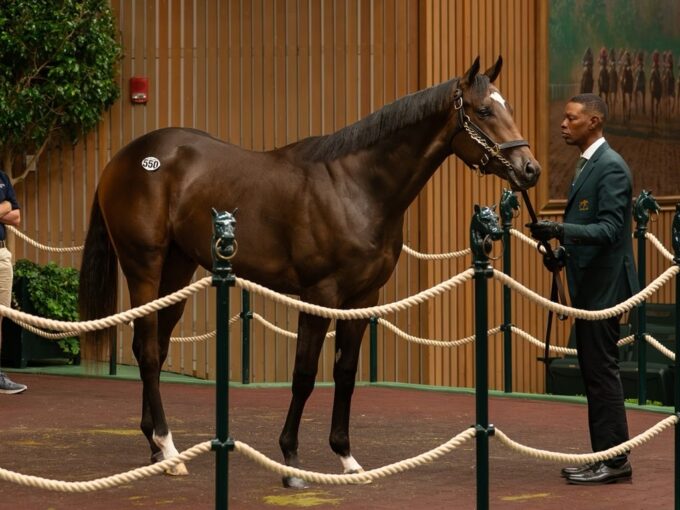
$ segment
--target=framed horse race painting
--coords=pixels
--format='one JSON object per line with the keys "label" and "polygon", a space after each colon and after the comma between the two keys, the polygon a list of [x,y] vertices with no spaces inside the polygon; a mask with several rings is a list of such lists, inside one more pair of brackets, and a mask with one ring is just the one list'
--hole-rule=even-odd
{"label": "framed horse race painting", "polygon": [[539,156],[546,170],[541,187],[542,204],[545,212],[556,212],[563,208],[579,151],[563,143],[559,128],[566,102],[577,93],[598,93],[608,104],[609,117],[605,127],[605,139],[627,162],[633,174],[633,193],[635,197],[644,189],[651,191],[662,206],[671,206],[680,201],[680,182],[678,164],[680,157],[680,68],[680,3],[675,0],[651,0],[643,2],[632,0],[550,0],[542,13],[545,28],[541,56],[548,69],[545,86],[546,94],[541,121],[543,137]]}

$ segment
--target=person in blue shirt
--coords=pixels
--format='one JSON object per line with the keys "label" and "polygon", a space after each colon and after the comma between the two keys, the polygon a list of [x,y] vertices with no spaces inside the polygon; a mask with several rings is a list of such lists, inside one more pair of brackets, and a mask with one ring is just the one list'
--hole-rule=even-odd
{"label": "person in blue shirt", "polygon": [[[6,245],[6,225],[18,226],[21,221],[20,208],[11,181],[4,171],[0,170],[0,304],[8,307],[11,306],[11,301],[13,274],[13,266],[12,255]],[[9,379],[6,374],[0,372],[0,394],[14,394],[23,392],[27,389],[26,385],[16,383]],[[0,347],[2,341],[0,327]],[[2,319],[0,315],[0,326]]]}

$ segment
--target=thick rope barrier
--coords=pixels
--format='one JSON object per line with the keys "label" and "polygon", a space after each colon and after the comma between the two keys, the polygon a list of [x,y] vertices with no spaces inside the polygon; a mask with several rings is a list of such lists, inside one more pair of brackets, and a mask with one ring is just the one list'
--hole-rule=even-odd
{"label": "thick rope barrier", "polygon": [[[286,330],[272,323],[266,319],[261,315],[257,313],[253,313],[253,318],[259,322],[264,326],[274,332],[288,338],[295,339],[297,338],[297,333]],[[334,338],[336,334],[334,330],[326,333],[325,338]]]}
{"label": "thick rope barrier", "polygon": [[34,316],[0,304],[0,315],[9,318],[15,322],[24,322],[45,329],[82,333],[107,328],[126,323],[182,301],[199,291],[211,286],[212,278],[208,276],[184,288],[148,303],[121,313],[104,318],[80,322],[61,321]]}
{"label": "thick rope barrier", "polygon": [[[379,317],[378,323],[394,333],[398,336],[410,342],[423,345],[441,347],[458,347],[475,341],[477,335],[472,335],[456,340],[449,340],[427,339],[410,335],[391,323]],[[489,336],[497,334],[501,331],[501,327],[496,327],[486,331]]]}
{"label": "thick rope barrier", "polygon": [[663,345],[656,339],[652,336],[648,334],[644,335],[646,342],[655,348],[665,356],[669,358],[670,360],[675,361],[675,353]]}
{"label": "thick rope barrier", "polygon": [[452,258],[456,258],[464,256],[471,254],[471,249],[467,248],[463,250],[445,253],[433,254],[422,253],[415,250],[404,244],[402,247],[402,251],[415,258],[423,260],[444,260]]}
{"label": "thick rope barrier", "polygon": [[[407,471],[437,460],[476,436],[475,427],[469,427],[438,447],[413,457],[381,467],[358,473],[338,474],[326,474],[287,466],[275,461],[243,442],[235,441],[234,449],[259,465],[282,476],[294,476],[319,484],[343,485],[364,483]],[[83,493],[112,488],[144,478],[160,474],[181,462],[187,462],[201,454],[211,451],[211,440],[198,444],[182,452],[177,456],[155,464],[134,469],[127,472],[87,481],[70,482],[23,474],[0,468],[0,479],[20,485],[53,491],[75,493]],[[671,426],[677,424],[679,420],[675,414],[662,420],[644,432],[627,441],[607,450],[586,454],[568,454],[533,448],[514,441],[499,429],[495,427],[494,437],[512,450],[524,455],[548,461],[570,463],[591,463],[606,460],[630,451],[646,443]]]}
{"label": "thick rope barrier", "polygon": [[665,258],[674,263],[674,255],[668,250],[666,248],[651,232],[645,232],[645,238],[651,242]]}
{"label": "thick rope barrier", "polygon": [[600,310],[585,310],[571,307],[550,301],[503,273],[493,269],[493,276],[503,284],[524,296],[548,309],[560,314],[582,319],[593,320],[605,319],[617,316],[634,308],[646,300],[655,293],[672,278],[680,272],[680,266],[675,265],[670,267],[646,287],[642,290],[621,303],[612,307],[607,308]]}
{"label": "thick rope barrier", "polygon": [[67,331],[60,333],[51,333],[47,331],[37,328],[25,322],[17,321],[16,324],[28,331],[34,334],[47,339],[53,340],[57,340],[71,337],[75,337],[80,334],[76,331]]}
{"label": "thick rope barrier", "polygon": [[[535,346],[545,349],[545,342],[535,337],[523,330],[513,325],[511,325],[512,332],[525,339]],[[577,350],[572,348],[550,345],[549,347],[551,353],[555,353],[573,355],[577,355]],[[618,340],[617,346],[620,347],[633,343],[635,340],[635,335],[630,335]]]}
{"label": "thick rope barrier", "polygon": [[29,244],[39,249],[49,252],[63,253],[76,252],[82,251],[84,248],[84,246],[63,247],[51,247],[40,243],[32,239],[14,227],[10,225],[5,225],[5,229],[6,228],[17,236],[21,239],[25,241]]}
{"label": "thick rope barrier", "polygon": [[514,441],[504,434],[500,429],[496,428],[494,437],[498,438],[500,442],[513,450],[522,454],[536,458],[555,462],[574,463],[582,464],[603,461],[625,453],[647,442],[668,428],[673,425],[677,425],[679,419],[675,414],[662,420],[646,431],[629,440],[609,449],[598,452],[587,454],[567,454],[538,449],[526,446]]}
{"label": "thick rope barrier", "polygon": [[476,432],[471,426],[438,447],[416,456],[378,468],[359,473],[337,474],[325,474],[291,467],[272,460],[248,445],[239,441],[235,441],[235,450],[269,470],[281,475],[298,477],[313,482],[323,484],[341,485],[366,483],[372,480],[376,480],[391,475],[403,472],[432,462],[449,453],[469,440],[475,437]]}
{"label": "thick rope barrier", "polygon": [[[661,254],[670,261],[674,263],[674,255],[660,242],[656,236],[649,232],[645,232],[645,238],[650,241],[652,245],[656,247]],[[523,242],[533,247],[543,254],[545,253],[545,249],[536,242],[536,241],[522,233],[522,232],[511,227],[510,233]]]}
{"label": "thick rope barrier", "polygon": [[87,481],[68,482],[29,475],[25,475],[8,470],[0,468],[0,479],[25,486],[60,492],[83,493],[112,488],[144,478],[163,473],[168,469],[180,463],[189,461],[201,454],[211,451],[211,441],[206,441],[184,451],[177,456],[151,465],[145,466],[123,473]]}
{"label": "thick rope barrier", "polygon": [[[364,483],[407,471],[426,464],[432,463],[476,436],[475,427],[469,427],[441,445],[424,453],[378,468],[358,473],[338,474],[326,474],[287,466],[275,461],[243,442],[235,441],[234,449],[259,465],[282,476],[294,476],[319,484],[343,485]],[[177,456],[155,464],[134,469],[127,472],[87,481],[68,482],[23,474],[0,468],[0,479],[21,485],[53,491],[75,493],[84,493],[111,488],[147,477],[160,474],[181,462],[188,462],[200,454],[211,451],[211,440],[198,444],[182,452]],[[675,415],[671,415],[657,423],[646,431],[619,445],[603,451],[586,454],[568,454],[539,449],[527,446],[510,439],[501,429],[495,428],[494,437],[512,450],[524,455],[548,461],[570,463],[591,463],[606,460],[625,453],[648,442],[672,425],[677,425],[679,418]]]}
{"label": "thick rope barrier", "polygon": [[357,309],[336,309],[312,304],[292,298],[245,279],[236,278],[236,286],[249,291],[266,297],[276,302],[282,303],[300,311],[326,318],[346,320],[365,319],[375,316],[380,316],[404,310],[433,298],[473,278],[475,270],[471,268],[435,286],[409,297],[389,304]]}

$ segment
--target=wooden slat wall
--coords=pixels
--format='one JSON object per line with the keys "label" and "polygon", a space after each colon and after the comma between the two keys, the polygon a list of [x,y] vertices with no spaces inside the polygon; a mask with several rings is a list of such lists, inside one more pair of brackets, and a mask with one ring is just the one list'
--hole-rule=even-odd
{"label": "wooden slat wall", "polygon": [[[463,72],[479,54],[483,70],[492,64],[499,54],[504,58],[503,69],[496,84],[515,110],[515,119],[523,135],[535,148],[538,138],[535,109],[538,101],[536,83],[538,71],[535,49],[537,39],[535,2],[528,0],[463,0],[455,2],[439,1],[425,2],[422,8],[426,30],[424,55],[425,59],[424,85],[434,84]],[[427,212],[421,219],[421,228],[428,233],[425,251],[437,252],[457,250],[468,245],[469,219],[475,203],[489,205],[498,203],[505,183],[494,177],[480,178],[468,170],[461,161],[451,158],[427,186]],[[466,285],[450,295],[436,299],[428,316],[429,329],[436,338],[456,339],[474,334],[473,285]],[[474,344],[451,351],[432,347],[429,357],[426,383],[469,387],[474,384]],[[539,352],[522,340],[514,340],[513,353],[516,369],[513,375],[513,388],[523,391],[543,391],[542,367],[535,362]],[[533,288],[546,289],[547,281],[542,272],[535,270],[537,258],[526,246],[513,241],[513,275]],[[543,328],[544,314],[534,306],[517,297],[513,309],[513,321],[538,337]],[[489,382],[491,388],[503,388],[502,335],[489,338]],[[468,259],[444,264],[433,264],[428,283],[432,285],[469,267]],[[488,316],[490,327],[500,325],[502,321],[502,287],[490,280],[491,297]],[[524,211],[514,223],[518,228],[529,219]],[[498,269],[502,268],[500,260],[492,264]]]}
{"label": "wooden slat wall", "polygon": [[[55,246],[82,245],[97,179],[110,157],[132,139],[151,130],[167,126],[196,127],[242,147],[263,151],[312,135],[330,133],[361,118],[400,96],[462,74],[479,54],[484,68],[491,65],[500,53],[505,63],[497,85],[514,107],[520,130],[536,149],[545,118],[539,109],[546,68],[537,51],[543,23],[540,4],[530,0],[279,0],[112,0],[126,53],[120,65],[121,98],[104,117],[97,130],[75,145],[53,149],[39,161],[38,170],[16,187],[23,206],[23,231],[38,241]],[[468,246],[468,227],[473,204],[497,204],[504,184],[492,177],[481,179],[452,157],[437,173],[409,210],[405,224],[405,243],[424,252],[456,251]],[[381,328],[379,335],[379,380],[460,386],[474,385],[474,346],[447,351],[408,344]],[[470,283],[425,305],[386,318],[412,335],[453,340],[474,333],[473,287]],[[470,267],[470,258],[422,263],[403,254],[396,271],[381,293],[382,303],[412,295]],[[253,322],[251,379],[256,382],[289,381],[291,376],[296,343]],[[172,345],[166,369],[214,379],[214,342]],[[539,351],[518,338],[513,345],[514,391],[543,392],[543,366],[536,362]],[[174,335],[187,336],[212,331],[216,320],[211,289],[190,299]],[[550,283],[535,254],[524,245],[513,240],[513,276],[547,296]],[[545,326],[545,311],[515,295],[512,321],[539,338]],[[295,330],[296,316],[284,307],[255,296],[252,309],[284,329]],[[79,267],[80,254],[46,254],[17,239],[15,257]],[[129,103],[128,80],[137,74],[150,77],[150,101],[145,107]],[[490,387],[502,389],[502,337],[490,338]],[[118,355],[121,362],[133,364],[130,328],[119,327]],[[501,287],[491,280],[490,326],[502,321]],[[333,348],[330,342],[323,350],[318,380],[332,381]],[[663,213],[651,229],[669,247],[671,213]],[[231,380],[241,380],[241,343],[233,340]],[[649,280],[669,265],[651,251]],[[365,341],[357,379],[368,380],[368,345]],[[568,322],[558,326],[557,344],[566,344]],[[130,308],[121,276],[120,310]],[[670,287],[660,292],[658,301],[673,300]],[[232,316],[240,307],[240,294],[233,292]],[[525,210],[514,222],[518,228],[529,220]],[[208,274],[199,270],[196,280]],[[539,203],[532,189],[532,202]],[[232,329],[238,339],[239,327]]]}

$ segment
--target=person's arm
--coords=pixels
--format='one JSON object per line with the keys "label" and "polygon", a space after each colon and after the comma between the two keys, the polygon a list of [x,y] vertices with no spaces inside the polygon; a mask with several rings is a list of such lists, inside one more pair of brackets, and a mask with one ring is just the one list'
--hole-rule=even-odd
{"label": "person's arm", "polygon": [[12,204],[7,200],[0,203],[0,223],[1,223],[13,226],[18,226],[21,221],[20,209],[12,209]]}
{"label": "person's arm", "polygon": [[4,201],[0,202],[0,223],[17,227],[21,222],[21,218],[20,207],[17,199],[16,194],[10,179],[4,172],[0,172],[0,179],[5,186]]}

